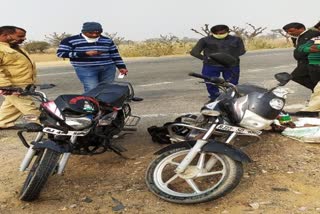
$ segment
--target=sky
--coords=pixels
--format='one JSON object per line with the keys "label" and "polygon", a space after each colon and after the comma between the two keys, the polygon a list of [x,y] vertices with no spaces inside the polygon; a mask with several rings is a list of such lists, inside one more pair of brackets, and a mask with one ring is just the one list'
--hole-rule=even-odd
{"label": "sky", "polygon": [[304,1],[290,0],[268,0],[264,1],[254,0],[111,0],[93,0],[89,1],[79,0],[13,0],[7,1],[1,3],[1,13],[0,26],[7,25],[13,25],[21,27],[27,30],[27,40],[45,40],[45,35],[49,35],[55,32],[60,34],[62,33],[77,34],[81,32],[83,22],[93,21],[101,23],[105,32],[112,33],[117,33],[117,36],[123,37],[127,40],[141,41],[152,38],[158,38],[162,35],[173,35],[179,37],[201,38],[202,37],[189,29],[193,28],[199,30],[206,24],[210,26],[218,24],[225,24],[230,27],[235,26],[250,29],[246,22],[258,27],[267,27],[264,33],[269,33],[271,29],[278,29],[290,22],[300,22],[309,27],[320,21],[320,0],[308,0]]}

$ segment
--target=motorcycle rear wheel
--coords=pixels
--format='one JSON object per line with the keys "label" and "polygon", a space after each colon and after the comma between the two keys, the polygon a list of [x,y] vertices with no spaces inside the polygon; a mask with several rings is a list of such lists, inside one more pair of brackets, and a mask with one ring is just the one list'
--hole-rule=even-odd
{"label": "motorcycle rear wheel", "polygon": [[187,168],[184,173],[178,174],[174,171],[179,164],[189,151],[189,148],[175,148],[162,154],[152,161],[147,170],[146,175],[146,183],[150,191],[159,197],[167,201],[176,203],[187,204],[201,203],[216,199],[221,197],[232,191],[239,183],[243,174],[242,163],[234,160],[224,154],[212,153],[199,153]]}
{"label": "motorcycle rear wheel", "polygon": [[52,174],[56,167],[60,156],[60,153],[54,151],[49,149],[40,150],[31,168],[22,188],[20,192],[20,194],[19,199],[23,201],[32,201],[38,198],[39,195],[41,191],[48,179],[51,174]]}

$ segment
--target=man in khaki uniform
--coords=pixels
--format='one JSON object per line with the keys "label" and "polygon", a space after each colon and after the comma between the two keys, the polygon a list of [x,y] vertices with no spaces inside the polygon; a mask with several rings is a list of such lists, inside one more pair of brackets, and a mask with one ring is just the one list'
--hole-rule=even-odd
{"label": "man in khaki uniform", "polygon": [[[30,58],[27,52],[18,46],[26,39],[26,31],[21,28],[13,26],[2,26],[0,29],[0,87],[11,86],[25,88],[29,84],[35,83],[36,79],[36,74],[35,65]],[[0,90],[0,94],[4,95],[5,98],[0,108],[0,129],[11,128],[15,126],[15,122],[21,115],[34,115],[38,116],[40,113],[34,102],[32,101],[31,97],[19,96],[19,94],[5,95],[3,91]]]}

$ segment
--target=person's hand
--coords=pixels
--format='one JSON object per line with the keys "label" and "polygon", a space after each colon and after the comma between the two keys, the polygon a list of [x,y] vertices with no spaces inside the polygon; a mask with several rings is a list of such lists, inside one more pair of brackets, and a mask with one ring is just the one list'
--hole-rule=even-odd
{"label": "person's hand", "polygon": [[127,75],[128,71],[126,68],[122,68],[118,70],[120,71],[119,72],[124,75]]}
{"label": "person's hand", "polygon": [[95,56],[103,54],[102,53],[102,52],[95,50],[91,50],[93,51],[86,51],[85,54],[89,56]]}
{"label": "person's hand", "polygon": [[318,45],[312,45],[310,48],[310,52],[320,52],[319,48],[318,50]]}

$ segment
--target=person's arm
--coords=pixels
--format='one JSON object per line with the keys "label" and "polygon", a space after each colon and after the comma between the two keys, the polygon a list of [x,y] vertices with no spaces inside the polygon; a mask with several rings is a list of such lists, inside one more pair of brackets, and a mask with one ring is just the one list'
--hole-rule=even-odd
{"label": "person's arm", "polygon": [[315,52],[320,52],[320,45],[315,45],[315,44],[310,47],[310,52],[314,53]]}
{"label": "person's arm", "polygon": [[77,58],[87,56],[86,52],[76,52],[74,51],[72,46],[67,37],[66,39],[62,40],[58,48],[56,55],[61,58]]}
{"label": "person's arm", "polygon": [[204,59],[204,55],[200,53],[203,51],[205,44],[204,40],[202,39],[200,39],[197,43],[192,49],[190,52],[190,55],[195,57],[203,61]]}
{"label": "person's arm", "polygon": [[239,46],[239,56],[240,56],[246,53],[246,50],[242,39],[239,37],[238,48]]}
{"label": "person's arm", "polygon": [[128,72],[128,71],[124,62],[123,61],[122,57],[121,57],[117,47],[114,43],[113,40],[110,45],[110,51],[109,51],[111,59],[112,59],[118,69],[121,74],[125,74],[125,76]]}
{"label": "person's arm", "polygon": [[3,66],[2,67],[3,63],[4,53],[0,52],[0,86],[4,87],[7,86],[11,86],[12,84],[9,77],[8,77],[4,71]]}
{"label": "person's arm", "polygon": [[319,51],[315,51],[315,50],[314,46],[317,46],[312,44],[314,43],[311,41],[310,41],[306,42],[307,43],[301,45],[297,47],[297,51],[305,53],[316,52],[317,52]]}

